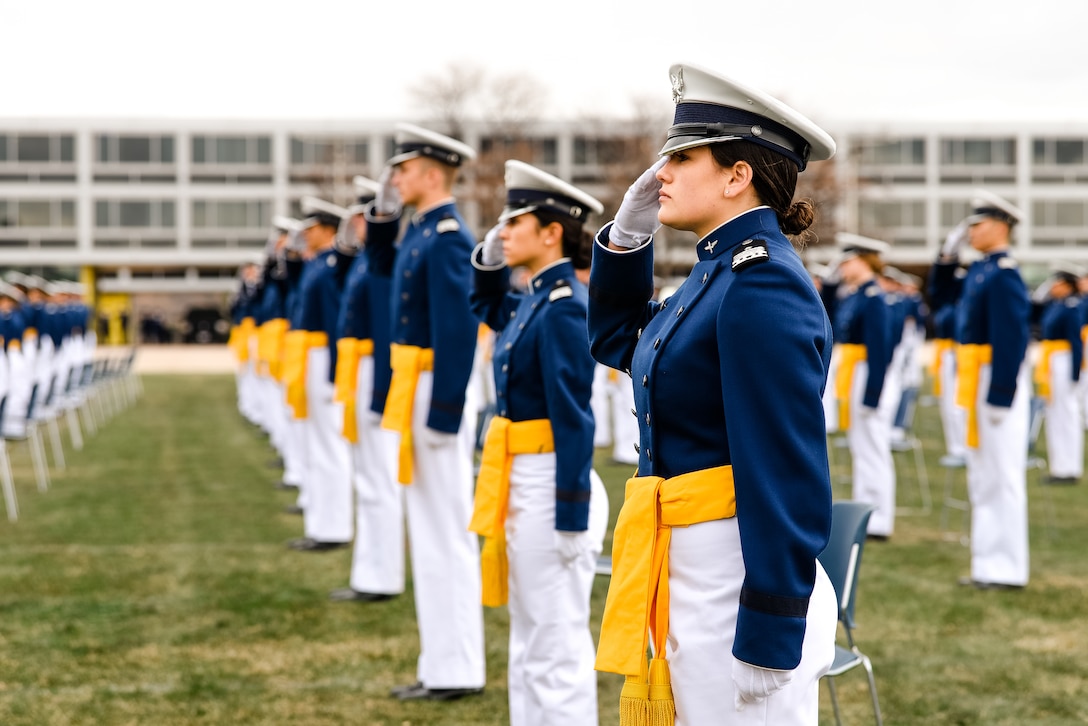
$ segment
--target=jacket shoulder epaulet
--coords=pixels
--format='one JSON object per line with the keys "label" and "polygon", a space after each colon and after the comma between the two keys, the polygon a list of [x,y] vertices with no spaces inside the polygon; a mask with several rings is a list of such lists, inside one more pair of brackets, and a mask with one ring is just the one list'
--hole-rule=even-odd
{"label": "jacket shoulder epaulet", "polygon": [[573,289],[568,281],[560,279],[556,281],[549,293],[547,301],[552,302],[573,296]]}
{"label": "jacket shoulder epaulet", "polygon": [[1008,257],[1001,257],[997,262],[997,266],[1002,269],[1008,269],[1010,270],[1018,268],[1018,263],[1015,259]]}
{"label": "jacket shoulder epaulet", "polygon": [[770,255],[768,247],[765,241],[754,239],[749,239],[740,244],[734,251],[732,255],[731,270],[736,273],[755,265],[770,261]]}
{"label": "jacket shoulder epaulet", "polygon": [[436,224],[435,230],[438,234],[442,234],[450,232],[456,232],[461,229],[459,221],[454,216],[450,216],[440,219]]}

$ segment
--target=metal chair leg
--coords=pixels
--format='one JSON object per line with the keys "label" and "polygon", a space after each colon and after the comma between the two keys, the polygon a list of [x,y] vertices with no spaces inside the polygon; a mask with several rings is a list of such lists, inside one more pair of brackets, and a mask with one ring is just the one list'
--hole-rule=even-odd
{"label": "metal chair leg", "polygon": [[53,416],[48,419],[46,423],[49,433],[50,441],[53,457],[54,465],[58,470],[62,470],[66,468],[66,464],[63,451],[63,447],[60,435],[59,423],[56,417]]}
{"label": "metal chair leg", "polygon": [[826,677],[825,679],[828,685],[837,726],[842,726],[840,709],[833,677]]}
{"label": "metal chair leg", "polygon": [[12,472],[5,439],[0,439],[0,478],[3,488],[8,520],[14,522],[18,520],[18,507],[16,494]]}
{"label": "metal chair leg", "polygon": [[27,440],[39,491],[47,491],[49,487],[49,474],[45,459],[45,450],[36,423],[28,421],[26,432]]}
{"label": "metal chair leg", "polygon": [[69,435],[72,442],[73,449],[80,452],[83,448],[83,440],[78,415],[74,406],[66,408],[65,416],[69,431]]}

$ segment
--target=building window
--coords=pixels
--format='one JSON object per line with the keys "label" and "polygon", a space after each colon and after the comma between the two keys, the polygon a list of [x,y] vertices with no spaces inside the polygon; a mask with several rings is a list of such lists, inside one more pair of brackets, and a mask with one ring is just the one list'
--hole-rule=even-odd
{"label": "building window", "polygon": [[1035,139],[1033,143],[1033,164],[1043,166],[1057,165],[1062,166],[1084,165],[1086,161],[1086,139]]}
{"label": "building window", "polygon": [[8,160],[9,156],[7,148],[8,144],[8,136],[4,134],[0,134],[0,162],[4,162]]}
{"label": "building window", "polygon": [[75,200],[23,200],[0,200],[0,228],[7,227],[73,228],[75,224]]}
{"label": "building window", "polygon": [[235,228],[253,229],[268,227],[271,223],[272,202],[268,200],[232,200],[226,201],[194,200],[192,204],[192,224],[194,228],[214,229]]}
{"label": "building window", "polygon": [[271,162],[270,138],[266,136],[219,136],[197,135],[192,137],[192,163],[197,164],[245,165],[267,164]]}
{"label": "building window", "polygon": [[1088,218],[1086,211],[1086,205],[1084,201],[1047,200],[1033,202],[1033,224],[1040,227],[1084,227]]}
{"label": "building window", "polygon": [[174,141],[172,136],[120,135],[102,134],[97,137],[97,162],[102,163],[145,164],[174,162]]}
{"label": "building window", "polygon": [[1015,140],[1011,138],[1006,139],[960,138],[958,139],[943,139],[941,143],[941,164],[951,166],[992,166],[1013,165],[1015,161]]}
{"label": "building window", "polygon": [[95,204],[95,227],[100,228],[172,228],[175,224],[175,202],[171,200],[97,200]]}
{"label": "building window", "polygon": [[574,163],[578,165],[599,165],[616,163],[624,158],[625,143],[623,139],[616,139],[576,136],[573,143]]}
{"label": "building window", "polygon": [[862,200],[859,204],[859,222],[862,229],[883,230],[904,227],[923,227],[925,223],[925,206],[923,201],[905,200]]}
{"label": "building window", "polygon": [[369,161],[369,144],[367,139],[334,137],[308,137],[294,136],[290,138],[291,160],[292,165],[326,165],[340,163],[352,166],[365,166]]}
{"label": "building window", "polygon": [[18,151],[17,156],[18,161],[23,162],[50,162],[50,138],[47,136],[33,136],[23,135],[18,138],[17,147]]}
{"label": "building window", "polygon": [[864,165],[896,166],[905,165],[924,165],[925,159],[924,139],[918,138],[909,138],[894,140],[867,140],[863,139],[858,142],[858,150],[859,162]]}
{"label": "building window", "polygon": [[940,207],[940,222],[943,227],[946,228],[945,232],[949,231],[967,217],[971,209],[970,200],[955,200],[953,201],[942,201]]}

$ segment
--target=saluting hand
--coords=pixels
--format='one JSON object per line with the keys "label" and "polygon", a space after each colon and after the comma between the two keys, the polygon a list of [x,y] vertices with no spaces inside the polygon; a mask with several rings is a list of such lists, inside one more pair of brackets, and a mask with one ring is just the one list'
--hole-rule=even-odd
{"label": "saluting hand", "polygon": [[658,171],[668,162],[668,157],[662,157],[633,183],[625,193],[609,235],[609,242],[619,247],[632,249],[643,245],[661,225],[658,219],[660,204],[659,193],[663,184],[656,177]]}
{"label": "saluting hand", "polygon": [[402,201],[399,191],[392,183],[393,167],[386,166],[381,173],[378,180],[380,187],[375,197],[373,211],[377,214],[383,216],[394,216],[400,213],[402,206]]}
{"label": "saluting hand", "polygon": [[969,238],[969,226],[966,221],[961,221],[958,225],[951,230],[947,236],[942,246],[940,253],[943,257],[957,257],[960,251]]}
{"label": "saluting hand", "polygon": [[500,233],[505,225],[505,222],[500,222],[491,228],[486,234],[482,243],[480,259],[482,264],[489,267],[499,265],[504,261],[504,257],[502,249],[503,244]]}

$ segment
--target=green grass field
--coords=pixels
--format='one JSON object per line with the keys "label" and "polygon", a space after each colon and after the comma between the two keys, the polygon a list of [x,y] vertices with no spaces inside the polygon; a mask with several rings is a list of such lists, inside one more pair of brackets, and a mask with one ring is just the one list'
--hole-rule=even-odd
{"label": "green grass field", "polygon": [[[273,489],[278,472],[267,467],[272,454],[260,433],[237,414],[232,376],[147,376],[142,400],[107,423],[80,453],[67,449],[68,469],[54,472],[50,492],[36,492],[25,447],[12,448],[22,518],[14,525],[0,519],[0,724],[432,724],[506,724],[505,674],[507,622],[504,610],[485,611],[489,684],[483,696],[448,704],[399,702],[387,696],[389,687],[414,680],[417,640],[411,594],[378,604],[330,603],[326,593],[347,583],[351,552],[301,553],[286,550],[284,541],[301,534],[301,519],[281,512],[294,495]],[[873,658],[886,724],[1085,724],[1088,715],[1088,486],[1046,488],[1030,474],[1032,581],[1024,592],[981,592],[955,584],[969,570],[967,549],[942,535],[939,512],[945,474],[934,463],[941,453],[935,407],[920,408],[918,431],[926,448],[935,507],[929,515],[901,516],[892,541],[867,545],[859,587],[857,643]],[[837,679],[846,724],[872,723],[864,677],[859,670]],[[598,468],[610,490],[614,522],[629,467],[609,466],[603,451]],[[617,724],[618,678],[600,676],[601,724]],[[901,505],[917,505],[918,492],[906,455],[899,453]],[[599,624],[607,580],[597,578],[593,628]],[[825,688],[821,694],[821,723],[834,723]],[[835,474],[846,473],[849,455],[838,450]],[[836,496],[847,497],[849,484],[838,483]]]}

